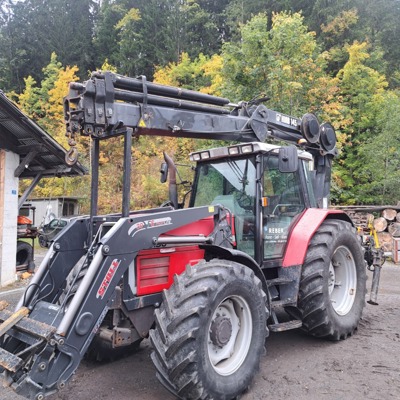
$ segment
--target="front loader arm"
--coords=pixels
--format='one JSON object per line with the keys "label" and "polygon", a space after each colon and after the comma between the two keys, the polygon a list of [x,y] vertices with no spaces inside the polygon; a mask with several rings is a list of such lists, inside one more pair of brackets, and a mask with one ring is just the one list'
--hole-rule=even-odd
{"label": "front loader arm", "polygon": [[[220,236],[221,208],[216,207],[201,207],[182,210],[171,210],[161,211],[151,214],[145,213],[118,219],[92,248],[93,254],[85,274],[70,302],[57,300],[58,294],[54,291],[46,297],[44,288],[48,285],[48,270],[52,270],[53,275],[60,273],[66,278],[67,271],[73,268],[71,261],[66,269],[64,262],[69,258],[63,256],[63,262],[59,261],[57,256],[50,257],[40,273],[34,286],[38,286],[38,295],[29,293],[22,298],[30,316],[18,317],[18,321],[11,326],[7,325],[16,315],[7,310],[0,310],[0,321],[8,327],[6,334],[0,338],[0,366],[4,368],[5,380],[16,392],[28,398],[39,400],[63,387],[77,368],[106,314],[116,299],[116,288],[129,267],[134,265],[135,259],[140,250],[152,248],[159,245],[159,236],[167,232],[203,218],[214,216],[215,230],[207,237],[201,236],[180,237],[181,242],[213,243],[217,237],[221,242],[231,235],[227,230]],[[62,237],[58,237],[55,244],[62,243]],[[179,244],[179,237],[175,237],[175,242]],[[76,253],[75,249],[71,247],[71,252]],[[78,259],[78,253],[73,259]]]}

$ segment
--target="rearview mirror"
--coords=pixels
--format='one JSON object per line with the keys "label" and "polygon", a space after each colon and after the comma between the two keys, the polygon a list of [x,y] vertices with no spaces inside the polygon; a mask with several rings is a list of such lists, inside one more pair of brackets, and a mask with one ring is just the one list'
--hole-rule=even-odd
{"label": "rearview mirror", "polygon": [[160,170],[160,174],[161,174],[160,178],[160,182],[163,183],[165,183],[167,181],[168,177],[168,166],[166,162],[163,162],[161,165]]}
{"label": "rearview mirror", "polygon": [[279,166],[279,171],[283,173],[293,173],[297,171],[298,169],[298,155],[297,148],[293,145],[289,146],[286,146],[279,149],[279,161],[278,168]]}

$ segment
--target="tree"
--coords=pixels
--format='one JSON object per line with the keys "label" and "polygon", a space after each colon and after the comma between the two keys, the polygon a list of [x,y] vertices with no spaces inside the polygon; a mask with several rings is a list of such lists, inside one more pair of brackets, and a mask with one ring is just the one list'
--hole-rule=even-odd
{"label": "tree", "polygon": [[221,56],[215,54],[211,57],[206,56],[201,53],[192,61],[187,53],[182,53],[179,63],[171,62],[165,67],[157,67],[154,77],[155,82],[166,85],[179,86],[188,89],[202,91],[200,92],[216,95],[221,95],[222,79],[221,73],[223,60]]}
{"label": "tree", "polygon": [[376,126],[364,143],[359,144],[360,147],[357,153],[360,159],[362,179],[353,189],[358,204],[362,203],[367,204],[397,204],[400,197],[400,155],[399,151],[400,135],[399,127],[400,125],[400,97],[394,92],[386,92],[381,104],[381,108],[376,117]]}
{"label": "tree", "polygon": [[137,8],[131,8],[115,26],[115,27],[119,32],[120,42],[119,40],[120,54],[120,66],[123,72],[130,76],[139,75],[138,66],[141,62],[141,59],[146,56],[138,49],[142,47],[143,37],[136,27],[141,18],[140,13]]}
{"label": "tree", "polygon": [[23,85],[23,77],[32,76],[37,82],[43,78],[42,69],[54,51],[58,55],[60,60],[64,65],[78,65],[85,75],[87,70],[94,68],[93,59],[92,34],[94,17],[97,9],[97,4],[92,0],[71,0],[67,2],[63,0],[28,0],[24,1],[6,2],[2,12],[3,25],[0,29],[0,48],[2,52],[2,59],[0,63],[8,76],[7,87],[21,93]]}
{"label": "tree", "polygon": [[225,93],[234,100],[249,100],[257,96],[267,96],[271,98],[269,102],[270,106],[286,113],[301,114],[309,110],[308,93],[313,87],[317,79],[324,76],[324,68],[325,62],[319,51],[314,34],[308,31],[303,22],[303,17],[297,13],[293,14],[282,12],[273,16],[272,27],[268,30],[268,21],[265,14],[260,14],[254,17],[241,28],[241,41],[224,44],[222,56],[224,60],[223,75],[225,84]]}
{"label": "tree", "polygon": [[342,69],[338,73],[338,82],[340,101],[342,107],[341,112],[343,120],[347,122],[345,126],[340,127],[345,136],[345,140],[342,149],[342,153],[335,169],[337,186],[338,190],[334,197],[337,201],[349,203],[359,203],[366,200],[358,196],[361,188],[371,180],[370,172],[365,166],[364,159],[359,155],[363,145],[369,141],[379,128],[377,118],[378,114],[382,108],[385,97],[385,90],[388,84],[384,76],[377,71],[367,66],[366,61],[369,56],[367,49],[367,43],[355,43],[348,47],[349,59]]}
{"label": "tree", "polygon": [[103,64],[106,58],[113,65],[119,65],[119,31],[115,27],[122,19],[129,8],[126,1],[122,3],[121,1],[117,2],[113,0],[103,0],[101,5],[95,25],[93,43],[95,51],[95,65],[99,65]]}

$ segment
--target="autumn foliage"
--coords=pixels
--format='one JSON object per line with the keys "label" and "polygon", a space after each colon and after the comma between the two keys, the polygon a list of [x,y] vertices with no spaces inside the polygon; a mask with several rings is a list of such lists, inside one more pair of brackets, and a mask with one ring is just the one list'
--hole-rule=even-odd
{"label": "autumn foliage", "polygon": [[[337,131],[340,153],[333,174],[332,200],[337,203],[358,204],[398,202],[400,191],[398,183],[400,158],[398,150],[400,103],[397,88],[389,88],[388,80],[382,72],[375,68],[380,57],[376,51],[372,53],[369,41],[346,41],[346,33],[357,23],[358,13],[352,9],[321,25],[321,34],[329,44],[324,50],[317,39],[316,33],[309,30],[302,14],[283,11],[272,15],[270,20],[266,13],[257,14],[238,29],[239,39],[224,43],[219,54],[190,56],[187,52],[180,52],[178,60],[155,66],[154,81],[161,83],[228,97],[233,102],[268,96],[267,107],[298,116],[313,111],[321,120],[331,122]],[[148,137],[134,137],[132,151],[132,177],[131,208],[146,208],[159,205],[167,199],[167,187],[159,183],[159,168],[164,150],[180,163],[184,163],[190,151],[216,144],[209,141],[200,140]],[[23,92],[12,94],[24,111],[33,118],[66,147],[63,121],[62,98],[67,92],[68,82],[77,80],[78,66],[62,66],[54,52],[49,63],[43,70],[44,79],[38,84],[32,76],[26,77]],[[101,142],[99,207],[101,212],[118,212],[121,208],[123,163],[121,138]],[[55,179],[42,182],[36,190],[35,196],[80,196],[87,207],[90,196],[88,178],[70,179]],[[126,46],[126,54],[136,37],[133,29],[144,17],[136,9],[130,9],[116,25],[122,46]],[[81,137],[79,145],[81,156],[80,161],[89,167],[90,140]],[[117,71],[117,67],[104,58],[103,69]],[[191,181],[191,170],[183,167],[181,173],[185,180]],[[342,65],[335,72],[333,65]],[[181,197],[187,189],[181,188]]]}

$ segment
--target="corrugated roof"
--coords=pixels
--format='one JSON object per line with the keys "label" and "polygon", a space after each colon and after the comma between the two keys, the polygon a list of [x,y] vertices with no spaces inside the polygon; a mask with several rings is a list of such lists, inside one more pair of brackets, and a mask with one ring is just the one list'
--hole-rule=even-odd
{"label": "corrugated roof", "polygon": [[24,114],[15,104],[8,99],[2,91],[0,91],[0,149],[5,149],[20,155],[21,163],[26,157],[27,163],[19,175],[20,178],[35,178],[39,173],[42,177],[49,176],[75,176],[87,174],[87,170],[78,162],[72,166],[68,166],[65,162],[65,156],[67,152],[59,143],[31,119]]}

